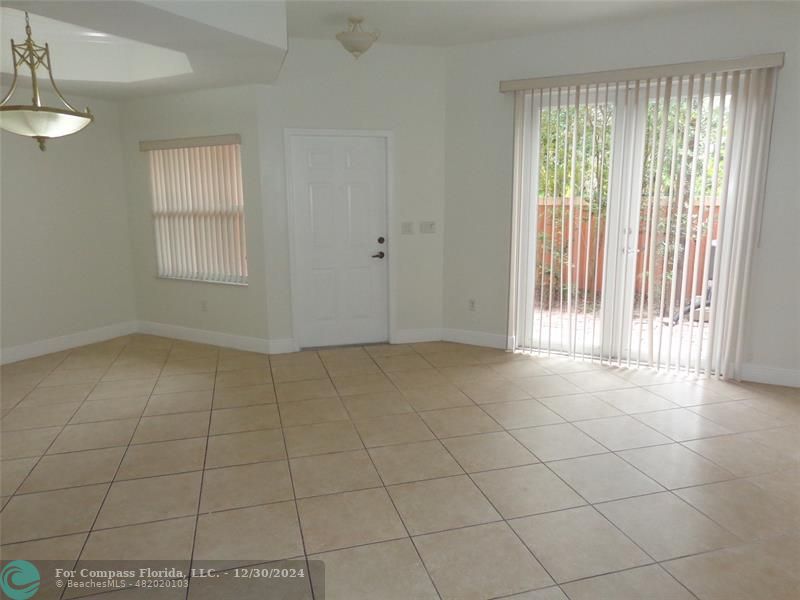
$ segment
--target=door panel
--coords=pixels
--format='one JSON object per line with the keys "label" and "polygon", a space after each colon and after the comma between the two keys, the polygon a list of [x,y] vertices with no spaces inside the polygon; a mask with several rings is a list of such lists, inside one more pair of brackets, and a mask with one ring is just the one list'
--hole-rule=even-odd
{"label": "door panel", "polygon": [[613,170],[612,148],[619,112],[618,105],[606,97],[596,95],[576,97],[559,91],[549,96],[533,97],[531,110],[536,143],[529,152],[536,158],[532,166],[530,200],[524,232],[525,264],[530,267],[521,286],[520,306],[525,308],[518,322],[517,344],[522,347],[552,352],[588,354],[599,351],[603,344],[602,329],[608,280],[616,281],[608,272],[614,268],[614,257],[606,257],[608,229],[618,223],[618,216],[609,198],[615,179],[622,176]]}
{"label": "door panel", "polygon": [[386,243],[378,243],[378,237],[387,238],[386,153],[385,139],[376,137],[318,136],[297,135],[291,137],[291,211],[293,215],[293,288],[298,296],[293,302],[298,341],[302,347],[387,341],[388,337],[388,277],[387,258],[373,258],[380,250],[388,255]]}
{"label": "door panel", "polygon": [[313,245],[314,249],[325,249],[332,250],[336,245],[335,224],[336,201],[333,186],[327,183],[310,183],[307,187],[310,205]]}

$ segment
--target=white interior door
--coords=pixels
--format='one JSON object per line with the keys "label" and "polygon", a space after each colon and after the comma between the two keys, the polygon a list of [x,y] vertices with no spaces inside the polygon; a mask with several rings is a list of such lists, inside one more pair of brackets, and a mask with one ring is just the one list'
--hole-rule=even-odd
{"label": "white interior door", "polygon": [[289,136],[290,152],[290,210],[293,235],[293,307],[298,344],[303,347],[379,342],[388,340],[387,148],[384,137],[293,134]]}

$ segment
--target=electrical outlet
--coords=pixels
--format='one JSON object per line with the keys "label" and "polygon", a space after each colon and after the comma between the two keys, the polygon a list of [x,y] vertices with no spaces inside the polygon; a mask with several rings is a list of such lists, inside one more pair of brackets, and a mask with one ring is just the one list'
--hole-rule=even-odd
{"label": "electrical outlet", "polygon": [[402,222],[401,225],[401,233],[404,234],[414,234],[414,223],[412,222]]}
{"label": "electrical outlet", "polygon": [[432,234],[436,232],[436,223],[433,221],[419,221],[419,227],[420,233],[425,234]]}
{"label": "electrical outlet", "polygon": [[468,310],[472,312],[476,312],[476,303],[475,299],[469,299],[468,302]]}
{"label": "electrical outlet", "polygon": [[208,311],[208,305],[206,300],[202,300],[200,303],[200,308],[201,312],[205,312],[204,313]]}

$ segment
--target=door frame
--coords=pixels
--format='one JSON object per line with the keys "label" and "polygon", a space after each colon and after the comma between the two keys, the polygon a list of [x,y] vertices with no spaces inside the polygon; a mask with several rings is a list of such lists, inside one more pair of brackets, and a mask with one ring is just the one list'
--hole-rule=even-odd
{"label": "door frame", "polygon": [[295,351],[301,350],[298,336],[300,319],[298,283],[295,242],[295,212],[292,200],[294,195],[294,184],[292,170],[292,137],[370,137],[384,140],[386,151],[386,250],[388,265],[387,289],[388,341],[394,343],[396,336],[396,262],[393,257],[395,245],[393,245],[394,229],[394,132],[389,130],[284,128],[285,198],[287,207],[289,254],[289,269],[292,319],[292,335]]}

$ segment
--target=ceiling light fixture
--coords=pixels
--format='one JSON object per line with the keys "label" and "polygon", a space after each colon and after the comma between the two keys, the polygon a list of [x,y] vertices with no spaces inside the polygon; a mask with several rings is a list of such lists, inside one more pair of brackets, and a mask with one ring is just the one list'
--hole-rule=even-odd
{"label": "ceiling light fixture", "polygon": [[[40,149],[44,152],[46,140],[65,136],[81,131],[95,119],[88,107],[84,113],[69,104],[58,89],[52,75],[49,45],[40,46],[33,41],[27,11],[26,14],[26,40],[18,45],[11,39],[12,57],[14,64],[14,73],[10,89],[0,103],[0,128],[16,134],[37,139]],[[24,65],[29,68],[32,88],[32,103],[28,105],[8,104],[17,87],[18,68]],[[54,92],[65,108],[47,106],[42,104],[37,71],[41,66],[46,70]]]}
{"label": "ceiling light fixture", "polygon": [[349,52],[357,59],[370,48],[373,43],[379,38],[379,32],[367,32],[362,30],[361,25],[365,19],[358,17],[350,17],[348,20],[350,27],[348,31],[344,31],[337,34],[336,38],[348,52]]}

